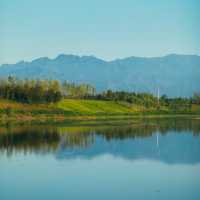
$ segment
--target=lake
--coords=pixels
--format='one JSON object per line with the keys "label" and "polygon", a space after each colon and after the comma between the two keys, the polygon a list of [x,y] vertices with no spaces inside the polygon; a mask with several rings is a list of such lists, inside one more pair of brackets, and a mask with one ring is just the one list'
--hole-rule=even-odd
{"label": "lake", "polygon": [[56,199],[61,200],[72,199],[107,200],[116,199],[125,200],[134,199],[138,200],[142,199],[177,200],[200,200],[200,119],[184,119],[172,118],[170,119],[157,119],[135,120],[123,122],[110,123],[106,122],[70,123],[39,125],[14,125],[10,124],[0,127],[0,200],[49,200]]}

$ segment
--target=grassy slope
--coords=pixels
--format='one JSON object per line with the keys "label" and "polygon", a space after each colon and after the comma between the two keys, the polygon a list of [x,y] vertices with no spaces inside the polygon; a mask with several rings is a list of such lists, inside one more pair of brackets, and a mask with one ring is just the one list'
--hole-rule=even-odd
{"label": "grassy slope", "polygon": [[77,115],[77,114],[84,115],[115,115],[130,114],[138,111],[142,109],[140,107],[132,106],[127,105],[129,104],[124,104],[111,101],[107,101],[87,100],[78,100],[66,99],[54,105],[55,107],[61,109],[70,113],[70,112]]}
{"label": "grassy slope", "polygon": [[[151,115],[158,114],[200,114],[200,106],[196,105],[192,106],[192,110],[189,112],[178,113],[169,111],[168,108],[162,108],[162,110],[156,110],[156,108],[149,108],[148,110],[141,106],[126,104],[128,103],[110,101],[90,100],[78,100],[66,99],[54,104],[24,104],[6,100],[0,100],[0,121],[6,121],[9,117],[13,120],[23,120],[23,121],[36,119],[35,120],[41,119],[44,120],[48,117],[51,118],[56,118],[62,120],[67,117],[72,119],[75,117],[77,118],[83,116],[98,117],[102,116],[100,117],[116,116],[118,117],[123,116],[143,114],[147,114]],[[83,119],[87,119],[86,117]],[[9,112],[8,110],[9,107]]]}
{"label": "grassy slope", "polygon": [[149,114],[200,114],[200,106],[198,105],[192,105],[191,110],[189,111],[185,110],[173,111],[168,109],[170,108],[166,107],[161,107],[158,111],[157,108],[146,108],[142,106],[131,104],[130,104],[123,102],[108,101],[98,100],[78,100],[66,99],[52,106],[54,107],[54,108],[63,110],[68,113],[70,113],[74,115],[122,115]]}
{"label": "grassy slope", "polygon": [[8,108],[10,109],[12,114],[48,114],[81,115],[120,115],[133,113],[138,111],[139,107],[136,107],[130,106],[126,104],[109,101],[105,101],[85,100],[78,100],[66,99],[59,102],[55,104],[25,104],[14,102],[15,101],[3,100],[1,98],[0,103],[0,114],[7,114]]}

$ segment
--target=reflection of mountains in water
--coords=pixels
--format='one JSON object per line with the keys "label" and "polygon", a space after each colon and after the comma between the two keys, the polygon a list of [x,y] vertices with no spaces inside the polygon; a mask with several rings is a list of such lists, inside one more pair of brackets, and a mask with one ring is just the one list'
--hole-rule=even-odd
{"label": "reflection of mountains in water", "polygon": [[37,153],[55,153],[57,159],[70,159],[79,158],[90,159],[103,154],[109,154],[131,160],[138,159],[150,159],[159,160],[168,163],[200,163],[200,139],[199,135],[200,131],[200,125],[199,120],[179,119],[160,120],[146,120],[141,123],[138,123],[134,125],[118,126],[35,126],[28,126],[0,128],[0,151],[6,151],[7,155],[11,155],[15,152],[21,152],[28,153],[32,152]]}
{"label": "reflection of mountains in water", "polygon": [[119,140],[112,140],[108,142],[103,138],[101,136],[97,136],[93,145],[88,148],[81,149],[79,148],[69,148],[61,147],[55,156],[59,159],[71,159],[78,158],[91,159],[97,156],[105,154],[110,154],[114,156],[121,157],[125,159],[133,160],[138,159],[148,159],[159,160],[168,163],[200,163],[200,137],[194,138],[191,134],[187,134],[188,132],[183,133],[183,135],[177,134],[172,133],[174,132],[169,132],[167,136],[159,135],[158,144],[156,135],[146,138],[133,140],[129,139]]}

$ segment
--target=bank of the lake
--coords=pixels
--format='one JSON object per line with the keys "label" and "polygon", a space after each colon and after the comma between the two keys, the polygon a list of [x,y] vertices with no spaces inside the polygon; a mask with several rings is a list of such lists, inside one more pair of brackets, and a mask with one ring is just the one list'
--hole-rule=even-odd
{"label": "bank of the lake", "polygon": [[146,107],[133,104],[129,104],[124,102],[111,101],[95,100],[66,99],[64,99],[57,103],[45,104],[27,104],[6,100],[0,99],[0,123],[14,122],[41,121],[39,122],[53,121],[78,120],[94,120],[117,119],[127,119],[137,117],[175,117],[183,117],[192,116],[196,118],[200,115],[200,105],[192,105],[190,109],[185,109],[177,108],[175,111],[166,106],[152,107]]}

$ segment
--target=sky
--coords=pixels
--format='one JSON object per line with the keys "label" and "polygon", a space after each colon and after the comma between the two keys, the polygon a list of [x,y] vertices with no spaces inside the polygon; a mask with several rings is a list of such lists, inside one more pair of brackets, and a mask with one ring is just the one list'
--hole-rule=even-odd
{"label": "sky", "polygon": [[200,0],[0,0],[0,64],[5,63],[14,63],[23,60],[32,60],[39,57],[47,56],[53,58],[60,54],[93,55],[106,60],[110,60],[132,56],[152,57],[157,56],[162,56],[173,53],[182,54],[195,54],[200,55]]}

